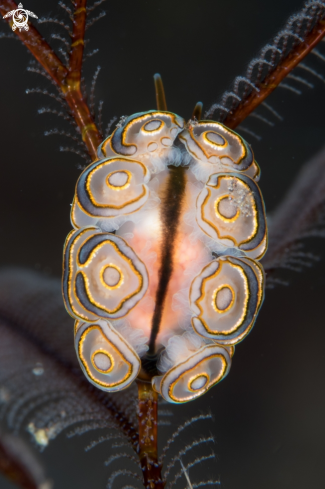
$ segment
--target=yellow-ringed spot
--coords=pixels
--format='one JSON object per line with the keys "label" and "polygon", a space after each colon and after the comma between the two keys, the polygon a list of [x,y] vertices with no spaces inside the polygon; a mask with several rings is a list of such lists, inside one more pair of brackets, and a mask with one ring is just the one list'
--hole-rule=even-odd
{"label": "yellow-ringed spot", "polygon": [[223,195],[225,196],[218,197],[215,201],[214,205],[216,216],[225,222],[231,223],[236,221],[240,215],[240,211],[238,207],[232,203],[232,199],[230,195]]}
{"label": "yellow-ringed spot", "polygon": [[220,134],[214,131],[208,131],[203,133],[203,137],[205,141],[213,147],[215,146],[219,147],[223,147],[223,148],[227,146],[227,140]]}
{"label": "yellow-ringed spot", "polygon": [[209,381],[209,376],[205,373],[201,374],[199,374],[190,379],[189,384],[189,390],[193,392],[195,392],[202,389]]}
{"label": "yellow-ringed spot", "polygon": [[97,350],[92,354],[91,361],[95,369],[99,372],[107,374],[108,373],[114,368],[114,360],[112,355],[106,351],[104,350]]}
{"label": "yellow-ringed spot", "polygon": [[69,234],[64,251],[63,293],[65,305],[70,315],[81,320],[90,322],[99,318],[119,318],[125,316],[143,297],[148,287],[148,275],[145,265],[137,256],[131,247],[120,237],[113,234],[103,232],[97,228],[84,228]]}
{"label": "yellow-ringed spot", "polygon": [[[149,111],[142,113],[137,113],[127,118],[121,127],[117,127],[110,138],[107,142],[108,147],[115,153],[123,156],[143,159],[149,153],[154,153],[171,146],[177,135],[184,128],[184,120],[175,114],[167,111]],[[104,140],[101,151],[104,155],[106,151],[106,145]]]}
{"label": "yellow-ringed spot", "polygon": [[100,389],[109,392],[113,392],[121,390],[129,386],[136,378],[140,370],[140,359],[130,344],[114,328],[108,321],[103,320],[99,320],[94,323],[81,323],[75,335],[75,348],[80,365],[85,375],[90,382]]}
{"label": "yellow-ringed spot", "polygon": [[227,165],[232,165],[232,170],[241,171],[247,170],[252,163],[254,158],[251,150],[249,146],[242,137],[219,122],[209,121],[201,121],[196,124],[188,127],[181,133],[180,137],[186,146],[189,152],[196,158],[209,163],[210,157],[216,157],[222,160],[225,158]]}
{"label": "yellow-ringed spot", "polygon": [[232,173],[215,173],[210,176],[205,186],[198,196],[196,204],[196,220],[202,231],[225,248],[236,248],[251,258],[260,260],[267,250],[267,229],[264,202],[258,185],[248,176],[234,172]]}
{"label": "yellow-ringed spot", "polygon": [[185,360],[177,364],[169,370],[162,376],[157,376],[152,380],[153,388],[160,393],[165,400],[172,403],[182,403],[194,400],[202,395],[219,382],[228,374],[231,364],[231,360],[228,350],[219,345],[209,344],[200,349]]}
{"label": "yellow-ringed spot", "polygon": [[141,131],[145,134],[147,133],[154,134],[154,133],[157,134],[162,130],[164,123],[163,121],[158,119],[154,119],[146,123],[141,127]]}
{"label": "yellow-ringed spot", "polygon": [[114,190],[118,191],[123,190],[129,187],[132,176],[131,172],[130,172],[126,170],[118,171],[119,170],[112,172],[107,176],[106,184],[107,182],[108,187]]}
{"label": "yellow-ringed spot", "polygon": [[192,325],[196,333],[206,338],[213,339],[217,344],[232,345],[239,343],[251,331],[264,296],[264,275],[261,267],[257,266],[255,261],[248,258],[240,258],[228,256],[223,256],[209,263],[193,281],[190,290],[190,304],[193,315],[192,320]]}
{"label": "yellow-ringed spot", "polygon": [[76,193],[71,212],[71,220],[74,227],[79,228],[94,225],[96,225],[99,219],[109,222],[114,217],[124,216],[139,210],[146,204],[149,197],[149,190],[147,184],[150,178],[150,174],[146,166],[142,163],[136,160],[119,157],[114,157],[98,161],[90,165],[84,170],[80,176],[77,184]]}
{"label": "yellow-ringed spot", "polygon": [[[210,121],[200,121],[194,124],[188,124],[186,128],[180,133],[179,138],[183,143],[190,154],[199,162],[221,165],[222,171],[234,171],[244,173],[258,181],[260,174],[260,170],[257,164],[254,160],[254,156],[251,148],[245,140],[235,132],[218,122]],[[211,173],[215,172],[212,165]]]}
{"label": "yellow-ringed spot", "polygon": [[230,310],[234,303],[235,299],[235,293],[232,287],[228,285],[221,285],[215,289],[212,296],[212,305],[215,311],[222,314]]}
{"label": "yellow-ringed spot", "polygon": [[102,269],[100,273],[100,276],[102,284],[109,289],[112,290],[119,288],[123,283],[123,274],[120,268],[115,265],[111,263],[109,265],[105,265]]}

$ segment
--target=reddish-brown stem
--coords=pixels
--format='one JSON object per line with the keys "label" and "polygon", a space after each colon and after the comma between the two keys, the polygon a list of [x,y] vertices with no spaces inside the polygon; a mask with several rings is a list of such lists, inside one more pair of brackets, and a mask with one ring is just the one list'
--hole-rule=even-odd
{"label": "reddish-brown stem", "polygon": [[[18,29],[15,32],[17,35],[59,87],[81,132],[82,139],[85,143],[92,160],[97,159],[97,148],[102,141],[102,137],[95,123],[88,106],[84,99],[80,89],[80,83],[83,49],[83,38],[85,29],[86,11],[86,0],[76,0],[73,2],[75,7],[69,68],[68,70],[56,55],[52,49],[42,37],[34,26],[29,22],[29,31],[22,30],[20,33]],[[2,0],[2,4],[0,7],[0,12],[3,16],[9,11],[17,9],[17,4],[12,0]],[[12,25],[12,16],[6,19],[11,27]]]}
{"label": "reddish-brown stem", "polygon": [[71,45],[69,65],[69,74],[67,78],[67,82],[70,86],[75,88],[80,89],[80,85],[82,64],[84,47],[84,37],[86,21],[86,17],[87,13],[86,8],[87,0],[76,0],[72,1],[74,6],[73,23],[73,30],[71,38]]}
{"label": "reddish-brown stem", "polygon": [[62,87],[61,87],[66,100],[81,131],[82,139],[86,144],[92,160],[97,159],[97,148],[102,141],[102,137],[95,123],[88,107],[83,98],[80,85],[82,64],[84,47],[84,37],[87,13],[86,8],[87,0],[73,0],[74,9],[72,39],[69,63],[69,68],[67,76]]}
{"label": "reddish-brown stem", "polygon": [[9,480],[16,484],[23,489],[36,489],[40,486],[35,482],[34,478],[28,470],[28,468],[12,453],[0,438],[0,472]]}
{"label": "reddish-brown stem", "polygon": [[161,467],[158,461],[157,437],[158,433],[157,423],[158,417],[158,395],[152,388],[151,384],[138,380],[138,407],[139,429],[139,456],[143,473],[144,481],[144,485],[146,489],[164,489],[164,483],[161,477]]}
{"label": "reddish-brown stem", "polygon": [[306,35],[305,41],[295,48],[277,67],[274,71],[269,74],[263,82],[257,87],[259,91],[253,91],[250,95],[244,102],[239,104],[234,110],[229,113],[227,117],[223,122],[226,126],[233,129],[239,125],[250,113],[256,109],[258,105],[262,103],[281,82],[310,52],[321,40],[325,34],[325,21],[321,20],[307,36]]}

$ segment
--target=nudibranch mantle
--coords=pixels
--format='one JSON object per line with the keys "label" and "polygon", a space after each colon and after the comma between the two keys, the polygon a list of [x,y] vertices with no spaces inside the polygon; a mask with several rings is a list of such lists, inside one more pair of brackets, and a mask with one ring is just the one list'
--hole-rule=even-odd
{"label": "nudibranch mantle", "polygon": [[153,110],[122,118],[113,132],[98,148],[98,160],[90,164],[81,174],[77,183],[71,213],[72,232],[68,235],[64,249],[63,296],[67,311],[76,319],[75,334],[75,348],[80,364],[88,380],[101,389],[112,392],[126,388],[138,377],[151,382],[154,388],[169,402],[182,403],[198,398],[228,374],[236,345],[251,331],[264,298],[264,273],[259,261],[267,250],[267,229],[263,199],[257,183],[261,175],[251,148],[243,138],[218,122],[191,120],[187,123],[178,115],[162,110]]}

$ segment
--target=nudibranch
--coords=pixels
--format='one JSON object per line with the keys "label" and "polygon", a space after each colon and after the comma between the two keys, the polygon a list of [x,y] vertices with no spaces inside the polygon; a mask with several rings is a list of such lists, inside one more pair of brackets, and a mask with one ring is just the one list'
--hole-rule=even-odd
{"label": "nudibranch", "polygon": [[166,110],[152,110],[122,118],[113,132],[98,148],[98,160],[90,164],[79,176],[71,211],[72,230],[66,239],[63,264],[63,296],[67,311],[75,320],[75,349],[81,367],[88,380],[103,391],[114,392],[125,388],[138,378],[152,383],[153,388],[171,403],[181,403],[196,399],[227,376],[230,368],[236,345],[246,337],[253,327],[264,298],[264,271],[259,261],[267,250],[267,228],[264,203],[258,184],[260,170],[250,146],[241,136],[218,122],[194,120],[188,121]]}

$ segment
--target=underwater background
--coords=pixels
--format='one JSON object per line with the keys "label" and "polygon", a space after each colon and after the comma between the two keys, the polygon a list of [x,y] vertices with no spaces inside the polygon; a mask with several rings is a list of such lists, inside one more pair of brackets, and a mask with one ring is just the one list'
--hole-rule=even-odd
{"label": "underwater background", "polygon": [[[177,441],[179,451],[188,441],[186,437],[213,434],[216,442],[211,446],[217,458],[194,467],[190,473],[196,483],[205,476],[221,480],[220,487],[227,489],[286,489],[323,488],[325,475],[325,394],[324,385],[325,363],[325,321],[324,316],[325,260],[324,240],[315,238],[304,240],[305,250],[321,257],[312,268],[305,268],[302,273],[281,269],[277,275],[290,284],[266,291],[265,301],[253,330],[245,342],[237,346],[229,377],[200,399],[184,405],[171,407],[170,426],[161,427],[162,437],[173,432],[185,420],[202,413],[212,412],[213,419],[195,425]],[[104,101],[103,115],[105,124],[114,116],[127,115],[156,108],[152,74],[159,72],[164,80],[168,109],[188,119],[199,99],[207,110],[230,85],[235,77],[245,72],[246,66],[264,44],[276,34],[291,13],[301,8],[303,2],[290,0],[263,2],[255,0],[148,1],[140,0],[117,2],[108,1],[102,6],[108,15],[86,33],[91,41],[87,49],[99,48],[99,53],[87,60],[84,67],[86,79],[90,79],[99,64],[102,68],[96,84],[96,102]],[[76,180],[85,161],[75,154],[59,151],[59,146],[69,146],[60,136],[44,137],[44,131],[61,127],[61,121],[53,116],[38,114],[38,110],[53,103],[41,95],[25,93],[27,88],[45,87],[43,80],[26,71],[29,56],[19,41],[0,39],[0,102],[1,186],[0,197],[1,267],[26,267],[49,277],[60,277],[63,243],[71,227],[69,216]],[[280,87],[266,100],[284,117],[272,127],[249,116],[244,125],[259,135],[260,141],[237,129],[252,146],[262,172],[260,184],[269,217],[280,204],[302,166],[324,147],[325,123],[325,83],[307,73],[306,77],[315,87],[299,86],[301,95]],[[48,477],[54,481],[54,489],[79,488],[105,488],[110,470],[102,465],[112,451],[105,443],[86,454],[83,448],[100,434],[90,433],[67,440],[65,433],[53,440],[40,456]],[[49,14],[54,17],[61,14],[57,1],[25,0],[24,6],[40,17]],[[325,64],[311,54],[305,62],[325,77]],[[39,25],[35,19],[34,24],[49,40],[49,33],[60,33],[60,26]],[[16,487],[0,477],[0,489]],[[320,43],[319,50],[325,54],[325,43]],[[3,21],[1,31],[9,30]],[[71,319],[71,345],[74,340]],[[186,487],[184,479],[179,487]]]}

